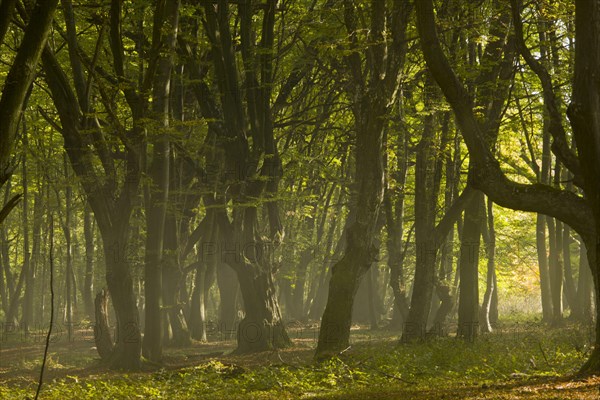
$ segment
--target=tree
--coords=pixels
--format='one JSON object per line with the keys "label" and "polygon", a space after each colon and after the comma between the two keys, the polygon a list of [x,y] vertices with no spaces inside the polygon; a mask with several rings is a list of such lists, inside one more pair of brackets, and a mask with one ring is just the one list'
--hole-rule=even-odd
{"label": "tree", "polygon": [[[37,66],[51,28],[54,14],[59,0],[39,0],[34,4],[29,18],[25,17],[27,24],[18,50],[3,84],[0,103],[0,188],[6,183],[15,167],[12,157],[19,124],[31,85],[37,73]],[[7,0],[0,3],[0,44],[2,44],[10,27],[11,21],[16,11],[16,0]],[[17,194],[5,203],[0,211],[0,225],[22,196]]]}
{"label": "tree", "polygon": [[[107,360],[113,367],[134,370],[140,368],[141,338],[138,313],[133,286],[129,256],[130,248],[130,221],[133,210],[137,203],[137,196],[142,170],[142,154],[145,149],[144,137],[146,132],[145,118],[149,113],[149,96],[157,75],[164,43],[169,36],[160,34],[169,19],[163,2],[158,3],[154,12],[153,38],[148,61],[140,55],[139,63],[148,62],[148,67],[135,83],[126,74],[126,64],[122,32],[123,14],[121,1],[115,0],[110,3],[108,31],[110,52],[112,59],[112,74],[98,64],[104,38],[104,23],[99,27],[93,56],[89,57],[77,40],[74,16],[67,1],[64,11],[67,28],[67,42],[73,78],[69,79],[55,53],[48,45],[43,54],[45,78],[57,110],[61,126],[50,120],[63,136],[65,149],[73,169],[78,177],[91,207],[102,237],[108,290],[113,303],[117,319],[116,345]],[[107,81],[115,94],[122,94],[133,123],[129,126],[120,120],[117,110],[123,103],[117,103],[118,97],[111,97],[105,87]],[[91,101],[91,82],[96,82],[95,90],[109,119],[102,122],[93,114],[97,111]],[[83,62],[87,62],[88,78],[84,75]],[[164,80],[170,76],[161,71]]]}
{"label": "tree", "polygon": [[[591,183],[596,179],[598,147],[593,144],[598,132],[593,124],[593,117],[597,111],[592,100],[600,98],[596,88],[589,84],[589,73],[597,68],[594,57],[600,54],[592,41],[583,38],[598,37],[600,23],[594,13],[597,6],[584,0],[576,2],[576,37],[582,38],[576,50],[576,58],[574,94],[569,113],[579,151],[579,155],[574,159],[569,151],[565,159],[576,161],[585,183],[586,198],[584,199],[569,191],[561,190],[541,184],[531,185],[514,182],[508,179],[502,171],[498,162],[486,144],[484,131],[481,123],[476,119],[470,99],[459,79],[450,65],[441,47],[437,35],[432,0],[416,2],[418,29],[423,51],[428,68],[437,82],[454,112],[470,155],[470,182],[477,188],[483,191],[496,203],[504,207],[537,212],[553,216],[568,224],[585,238],[595,283],[598,283],[598,247],[596,231],[598,227],[597,210],[598,204],[594,200],[593,194],[598,192],[597,185]],[[595,350],[582,370],[586,372],[597,372],[600,367],[600,334],[597,338]],[[560,133],[553,132],[553,138],[561,140]]]}
{"label": "tree", "polygon": [[[204,198],[206,207],[220,207],[216,216],[220,238],[217,242],[218,248],[203,249],[203,258],[218,250],[219,259],[234,269],[237,275],[244,304],[245,315],[238,327],[238,353],[252,352],[288,346],[290,342],[284,326],[276,294],[272,251],[285,238],[276,197],[282,169],[273,129],[272,98],[274,79],[276,4],[275,0],[269,0],[261,9],[262,25],[259,42],[255,40],[254,20],[256,8],[252,2],[240,3],[237,8],[240,25],[240,44],[238,53],[231,32],[233,14],[227,0],[205,5],[203,22],[211,50],[217,94],[212,94],[205,81],[198,86],[199,101],[203,116],[214,120],[209,129],[216,144],[217,171],[222,175],[221,190]],[[259,200],[263,201],[269,228],[268,237],[259,234]],[[229,200],[232,207],[232,219],[225,213]],[[242,65],[244,70],[238,71],[238,65]]]}
{"label": "tree", "polygon": [[[378,251],[373,243],[377,235],[379,211],[382,205],[384,188],[383,153],[383,140],[388,114],[398,92],[398,75],[404,61],[404,41],[411,7],[408,1],[396,0],[388,7],[385,2],[374,0],[370,2],[370,26],[366,51],[367,57],[364,66],[359,45],[359,19],[357,15],[357,6],[352,0],[344,1],[344,23],[349,39],[349,55],[344,58],[349,74],[348,96],[353,99],[352,107],[356,137],[355,158],[354,192],[345,232],[346,240],[344,256],[332,266],[327,304],[322,318],[316,355],[317,359],[348,348],[353,301],[361,279],[371,266]],[[386,38],[388,28],[390,33],[390,40]]]}

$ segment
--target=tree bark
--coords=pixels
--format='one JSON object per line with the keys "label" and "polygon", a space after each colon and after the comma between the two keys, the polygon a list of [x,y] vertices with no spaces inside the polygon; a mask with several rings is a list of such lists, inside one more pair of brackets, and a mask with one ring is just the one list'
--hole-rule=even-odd
{"label": "tree bark", "polygon": [[[169,125],[169,101],[174,51],[177,37],[180,1],[158,2],[154,14],[152,53],[156,59],[151,61],[156,63],[156,71],[153,75],[152,108],[151,116],[155,123],[157,131],[152,141],[152,160],[148,168],[149,181],[145,188],[146,222],[147,226],[146,239],[145,272],[145,324],[143,350],[144,357],[156,362],[162,360],[163,329],[162,325],[163,279],[163,264],[163,252],[165,229],[165,221],[169,196],[170,168],[170,143],[166,130]],[[177,255],[171,255],[176,261]],[[170,320],[177,317],[173,315]]]}
{"label": "tree bark", "polygon": [[550,285],[548,262],[548,257],[546,245],[546,216],[537,213],[536,224],[536,243],[538,262],[538,267],[540,279],[540,289],[542,306],[543,320],[547,321],[551,321],[553,313]]}
{"label": "tree bark", "polygon": [[571,245],[573,242],[570,232],[570,228],[567,224],[563,224],[563,228],[562,233],[563,237],[562,242],[563,247],[562,252],[563,256],[564,276],[563,289],[564,287],[564,295],[567,301],[567,304],[570,310],[570,318],[575,316],[573,310],[579,308],[576,285],[574,281],[571,254]]}
{"label": "tree bark", "polygon": [[493,295],[497,291],[496,282],[495,260],[496,244],[496,236],[494,223],[493,204],[488,198],[487,205],[487,221],[482,224],[482,236],[484,241],[487,259],[486,291],[485,291],[480,314],[480,324],[482,333],[488,333],[492,332],[492,328],[491,315]]}
{"label": "tree bark", "polygon": [[107,290],[102,289],[97,295],[95,299],[95,318],[94,337],[97,350],[102,359],[109,359],[114,349],[109,323],[108,312],[108,301],[109,299]]}
{"label": "tree bark", "polygon": [[23,272],[25,275],[25,287],[23,296],[22,315],[22,329],[27,337],[33,325],[33,296],[35,291],[34,286],[34,275],[31,262],[31,257],[29,221],[29,186],[27,160],[28,143],[25,119],[22,119],[23,133],[23,146],[25,147],[22,162],[23,206],[22,226],[23,232]]}
{"label": "tree bark", "polygon": [[84,227],[85,249],[85,276],[82,291],[84,307],[87,315],[90,321],[95,321],[95,311],[93,295],[94,289],[93,283],[94,281],[94,258],[95,250],[94,237],[93,216],[90,207],[86,204],[84,212]]}
{"label": "tree bark", "polygon": [[217,275],[217,283],[219,290],[219,317],[218,326],[220,331],[224,338],[228,339],[232,337],[235,331],[235,326],[238,316],[238,297],[239,285],[238,278],[235,272],[228,264],[223,262],[217,257],[217,263],[216,267]]}
{"label": "tree bark", "polygon": [[[75,299],[76,295],[73,262],[72,235],[72,231],[71,227],[72,223],[72,187],[68,182],[65,190],[65,211],[63,226],[63,231],[65,238],[65,254],[66,258],[65,263],[66,267],[65,274],[65,286],[66,290],[65,299],[65,307],[67,331],[69,341],[73,341],[74,323],[73,319]],[[68,180],[69,176],[67,155],[65,153],[64,164],[65,176]]]}
{"label": "tree bark", "polygon": [[578,299],[577,303],[579,307],[572,310],[576,319],[584,323],[590,323],[592,320],[592,302],[593,280],[590,267],[587,256],[587,250],[582,239],[580,238],[579,254],[580,252],[579,261],[579,272],[577,293]]}
{"label": "tree bark", "polygon": [[141,350],[142,346],[138,312],[133,285],[130,262],[128,258],[129,243],[128,238],[128,225],[103,235],[104,254],[106,265],[106,279],[109,292],[114,306],[117,328],[114,349],[108,360],[111,367],[116,369],[131,370],[139,370],[141,366]]}
{"label": "tree bark", "polygon": [[562,223],[550,217],[547,217],[547,221],[549,236],[549,281],[551,292],[552,308],[553,312],[552,317],[551,324],[557,326],[561,324],[563,311],[562,285],[563,279],[562,252],[562,235],[557,235],[562,229]]}
{"label": "tree bark", "polygon": [[411,341],[415,339],[423,339],[427,329],[427,324],[433,297],[433,292],[436,280],[435,274],[437,247],[434,232],[436,215],[435,210],[438,195],[434,181],[436,162],[435,164],[436,155],[433,150],[435,146],[435,130],[436,126],[432,104],[432,96],[430,92],[434,90],[431,80],[427,78],[425,89],[425,94],[428,111],[423,123],[423,133],[417,148],[415,174],[415,240],[416,254],[415,273],[409,313],[403,328],[402,337],[403,342]]}
{"label": "tree bark", "polygon": [[479,328],[479,294],[478,283],[479,251],[480,245],[482,217],[481,212],[484,208],[482,192],[478,192],[474,200],[465,208],[464,221],[461,238],[459,269],[460,278],[458,312],[458,325],[457,336],[469,341],[473,341],[478,336]]}

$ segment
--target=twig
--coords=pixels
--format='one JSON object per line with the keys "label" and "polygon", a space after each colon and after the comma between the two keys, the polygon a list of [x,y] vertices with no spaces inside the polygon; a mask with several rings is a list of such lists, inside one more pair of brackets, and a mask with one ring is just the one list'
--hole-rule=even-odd
{"label": "twig", "polygon": [[417,384],[417,382],[404,379],[395,375],[389,374],[378,369],[374,369],[374,371],[386,377],[398,380],[399,381],[410,384]]}
{"label": "twig", "polygon": [[547,365],[551,366],[551,363],[549,362],[545,352],[544,349],[543,349],[540,341],[538,341],[538,346],[542,354],[545,361],[546,361]]}
{"label": "twig", "polygon": [[282,364],[290,368],[295,369],[300,369],[300,367],[296,365],[294,365],[283,360],[283,359],[279,351],[277,350],[276,349],[276,354]]}
{"label": "twig", "polygon": [[54,299],[53,276],[53,249],[54,229],[52,213],[50,215],[50,226],[49,249],[50,287],[51,304],[50,305],[50,320],[49,329],[46,337],[44,353],[43,359],[40,372],[40,375],[36,392],[35,400],[37,400],[39,396],[43,382],[44,373],[50,341],[52,330],[54,314]]}

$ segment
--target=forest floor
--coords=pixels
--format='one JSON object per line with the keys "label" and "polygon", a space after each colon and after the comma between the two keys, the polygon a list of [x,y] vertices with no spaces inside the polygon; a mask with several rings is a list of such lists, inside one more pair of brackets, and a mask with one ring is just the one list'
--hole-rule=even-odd
{"label": "forest floor", "polygon": [[[552,329],[539,323],[513,323],[503,325],[496,333],[482,335],[472,344],[451,337],[435,338],[419,343],[398,345],[398,333],[387,330],[371,330],[358,326],[353,329],[351,347],[330,361],[317,363],[312,360],[316,339],[316,326],[296,324],[288,327],[294,343],[289,349],[244,356],[230,355],[236,343],[213,333],[209,343],[196,342],[190,347],[165,350],[164,363],[160,366],[145,363],[143,372],[127,374],[108,370],[100,363],[90,331],[79,330],[70,342],[63,331],[54,336],[49,351],[45,381],[40,399],[294,399],[596,399],[600,399],[600,377],[577,377],[576,373],[590,352],[591,328],[572,324]],[[43,334],[27,338],[14,333],[3,333],[0,342],[0,399],[21,399],[34,396],[44,347]]]}

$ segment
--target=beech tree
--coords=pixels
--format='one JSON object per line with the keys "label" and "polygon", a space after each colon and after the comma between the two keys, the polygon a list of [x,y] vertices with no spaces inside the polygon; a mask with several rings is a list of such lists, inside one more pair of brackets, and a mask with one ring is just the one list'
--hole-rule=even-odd
{"label": "beech tree", "polygon": [[[356,14],[356,3],[344,0],[344,26],[349,36],[348,50],[349,54],[344,60],[351,75],[348,95],[353,99],[352,109],[356,134],[354,192],[345,233],[346,246],[342,258],[331,267],[332,273],[329,285],[328,301],[322,318],[316,357],[325,356],[348,347],[353,301],[361,279],[373,264],[376,248],[373,242],[377,234],[379,212],[383,202],[384,182],[383,159],[384,132],[387,125],[386,116],[394,102],[398,92],[399,76],[405,57],[403,43],[411,7],[408,1],[398,0],[388,6],[385,2],[374,0],[369,4],[369,44],[366,48],[366,60],[362,59],[359,47],[359,19]],[[387,28],[392,33],[386,40]]]}
{"label": "beech tree", "polygon": [[[580,173],[586,198],[572,192],[541,184],[531,185],[514,182],[507,178],[496,159],[486,144],[484,125],[476,118],[472,104],[465,88],[448,61],[437,37],[432,0],[416,3],[417,24],[422,44],[422,49],[428,68],[437,82],[454,112],[470,155],[470,181],[473,186],[483,191],[496,203],[504,207],[526,211],[532,211],[552,216],[568,224],[584,238],[598,295],[598,237],[596,233],[598,228],[598,190],[597,186],[598,146],[594,144],[598,136],[593,117],[597,112],[594,101],[598,96],[597,89],[588,83],[597,68],[594,63],[598,50],[589,38],[599,35],[595,3],[583,0],[576,3],[576,37],[577,41],[573,98],[568,110],[578,152],[574,153],[566,147],[566,139],[560,129],[551,130],[555,145],[555,153],[577,177]],[[581,369],[587,372],[597,372],[600,367],[600,334],[596,340],[596,346],[588,361]],[[513,10],[518,16],[520,3],[512,1]]]}

